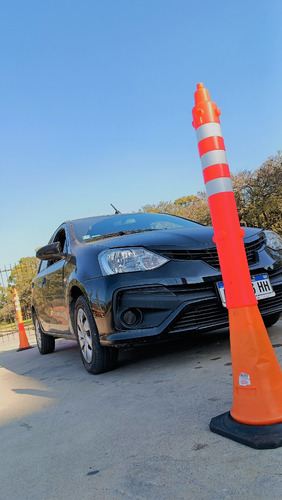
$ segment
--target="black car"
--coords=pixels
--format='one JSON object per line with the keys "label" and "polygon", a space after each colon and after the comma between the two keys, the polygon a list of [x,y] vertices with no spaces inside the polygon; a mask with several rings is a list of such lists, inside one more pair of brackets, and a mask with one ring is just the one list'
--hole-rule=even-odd
{"label": "black car", "polygon": [[[224,290],[216,247],[212,239],[214,229],[186,219],[165,214],[151,213],[132,213],[79,219],[65,222],[55,232],[48,245],[39,249],[36,255],[41,261],[38,272],[32,284],[32,310],[39,352],[45,354],[54,352],[56,337],[77,339],[83,363],[88,371],[96,374],[113,369],[117,363],[119,347],[173,339],[179,335],[187,335],[191,332],[201,332],[228,326],[228,314],[225,305]],[[244,242],[250,271],[260,310],[267,327],[278,321],[282,306],[282,240],[275,232],[252,228],[245,228]]]}

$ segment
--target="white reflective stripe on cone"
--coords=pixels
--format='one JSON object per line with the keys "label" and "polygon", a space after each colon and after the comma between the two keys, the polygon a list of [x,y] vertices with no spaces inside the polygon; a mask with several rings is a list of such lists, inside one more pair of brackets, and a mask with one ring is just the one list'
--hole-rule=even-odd
{"label": "white reflective stripe on cone", "polygon": [[202,168],[203,170],[208,167],[212,165],[219,164],[227,164],[227,160],[226,153],[224,150],[214,150],[209,152],[208,152],[201,156],[201,160]]}
{"label": "white reflective stripe on cone", "polygon": [[220,177],[222,178],[217,178],[207,182],[205,185],[208,197],[212,195],[224,192],[233,192],[233,188],[231,178],[229,177]]}
{"label": "white reflective stripe on cone", "polygon": [[217,136],[218,136],[222,137],[222,133],[220,124],[215,122],[211,122],[202,125],[196,129],[196,134],[198,142],[208,137]]}

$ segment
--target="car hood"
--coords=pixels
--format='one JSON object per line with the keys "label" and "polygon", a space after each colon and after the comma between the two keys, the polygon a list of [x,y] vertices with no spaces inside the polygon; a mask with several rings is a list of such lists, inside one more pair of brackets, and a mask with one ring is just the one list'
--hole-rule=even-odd
{"label": "car hood", "polygon": [[[114,236],[96,241],[87,243],[87,246],[101,246],[109,248],[126,247],[138,247],[142,246],[147,248],[156,249],[165,249],[178,247],[183,248],[205,248],[214,247],[215,245],[212,239],[214,234],[213,228],[208,226],[199,226],[201,227],[163,230],[152,230],[139,232],[131,234],[126,234],[118,236]],[[245,239],[247,238],[251,241],[261,230],[253,228],[244,228],[245,232]]]}

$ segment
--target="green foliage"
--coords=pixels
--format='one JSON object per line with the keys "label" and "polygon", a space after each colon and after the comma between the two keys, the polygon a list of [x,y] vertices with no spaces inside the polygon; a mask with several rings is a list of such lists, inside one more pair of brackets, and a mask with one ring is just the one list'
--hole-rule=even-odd
{"label": "green foliage", "polygon": [[16,287],[19,295],[22,311],[24,316],[30,307],[31,299],[31,283],[37,272],[38,268],[38,259],[35,257],[26,257],[20,259],[19,263],[12,269],[8,282],[10,288]]}
{"label": "green foliage", "polygon": [[161,202],[157,205],[147,205],[141,209],[143,210],[141,211],[148,212],[167,213],[194,220],[201,223],[210,225],[211,221],[207,199],[205,193],[201,192],[196,195],[184,196],[178,199],[173,202]]}
{"label": "green foliage", "polygon": [[[255,170],[251,175],[250,172],[244,172],[245,182],[242,182],[241,189],[237,188],[237,196],[236,200],[240,216],[246,222],[248,226],[262,227],[266,229],[270,229],[282,235],[282,223],[281,219],[282,213],[282,155],[280,151],[276,156],[268,158],[259,169]],[[234,191],[238,175],[235,176],[234,183]]]}
{"label": "green foliage", "polygon": [[7,287],[1,287],[0,297],[0,323],[6,322],[9,323],[14,321],[15,317],[15,308],[13,302],[13,297],[11,289]]}
{"label": "green foliage", "polygon": [[[276,156],[271,157],[266,160],[261,167],[252,172],[246,170],[232,176],[233,186],[240,222],[243,225],[263,228],[273,230],[282,236],[282,154],[279,150]],[[141,211],[150,212],[168,213],[190,219],[203,224],[211,224],[210,212],[206,195],[203,191],[196,195],[184,196],[172,202],[161,202],[156,205],[147,205],[143,207]]]}
{"label": "green foliage", "polygon": [[4,287],[0,287],[0,309],[5,305],[6,301],[6,292]]}
{"label": "green foliage", "polygon": [[21,258],[18,264],[14,266],[9,277],[7,287],[1,287],[0,292],[0,322],[10,322],[15,320],[15,310],[13,302],[13,288],[16,287],[19,295],[23,317],[26,318],[30,316],[31,294],[31,283],[37,272],[38,266],[38,260],[34,257],[24,257],[26,258]]}

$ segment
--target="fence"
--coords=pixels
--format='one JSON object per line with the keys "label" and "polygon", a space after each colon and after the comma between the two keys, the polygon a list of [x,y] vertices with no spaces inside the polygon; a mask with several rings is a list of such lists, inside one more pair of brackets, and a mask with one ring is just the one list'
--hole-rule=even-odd
{"label": "fence", "polygon": [[37,259],[33,258],[27,258],[25,259],[21,259],[19,263],[12,266],[11,265],[0,268],[0,346],[5,342],[18,339],[18,324],[17,324],[15,308],[13,301],[13,288],[16,287],[18,291],[23,315],[25,329],[28,336],[33,338],[34,334],[31,312],[31,282],[37,271],[38,263]]}

